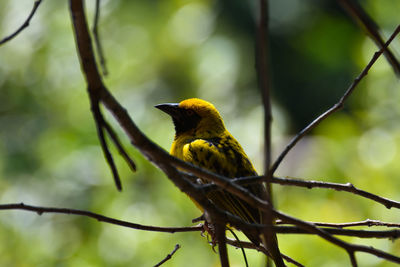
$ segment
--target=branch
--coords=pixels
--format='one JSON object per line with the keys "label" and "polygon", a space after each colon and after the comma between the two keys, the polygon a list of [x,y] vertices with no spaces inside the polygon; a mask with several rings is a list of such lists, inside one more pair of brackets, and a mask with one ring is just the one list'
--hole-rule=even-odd
{"label": "branch", "polygon": [[34,3],[33,7],[29,15],[25,21],[15,32],[8,36],[4,38],[0,41],[0,45],[2,45],[15,37],[24,29],[29,26],[30,22],[39,6],[41,4],[42,0],[36,0]]}
{"label": "branch", "polygon": [[[227,244],[228,244],[237,248],[242,248],[253,249],[263,253],[268,256],[271,257],[270,253],[268,251],[265,247],[261,246],[257,246],[252,243],[253,242],[240,241],[233,239],[227,238]],[[300,267],[304,267],[305,266],[301,264],[288,256],[281,253],[282,258],[286,261]]]}
{"label": "branch", "polygon": [[[382,221],[377,220],[365,219],[367,220],[357,222],[341,223],[333,223],[313,222],[309,222],[312,223],[317,226],[334,227],[339,228],[343,228],[359,226],[366,226],[370,227],[375,226],[382,226],[390,228],[400,228],[400,224],[398,223],[380,222]],[[282,222],[277,222],[277,224],[284,223]]]}
{"label": "branch", "polygon": [[318,188],[326,188],[333,189],[339,191],[344,191],[352,193],[372,200],[383,205],[389,209],[393,207],[400,209],[400,202],[388,199],[357,188],[351,183],[343,184],[326,182],[316,181],[310,180],[312,181],[307,181],[298,179],[273,177],[271,181],[273,183],[284,185],[304,187],[309,189],[317,187]]}
{"label": "branch", "polygon": [[217,240],[218,246],[219,255],[221,266],[222,267],[230,267],[229,262],[227,249],[226,244],[226,222],[219,222],[214,224],[215,228],[216,242]]}
{"label": "branch", "polygon": [[131,157],[130,157],[121,143],[117,135],[113,129],[109,124],[108,122],[104,120],[103,122],[103,126],[107,132],[109,136],[118,150],[121,155],[128,165],[133,172],[137,171],[136,170],[136,166],[134,162]]}
{"label": "branch", "polygon": [[311,223],[298,219],[283,213],[275,210],[274,212],[275,216],[288,223],[293,224],[306,231],[317,235],[331,243],[336,245],[346,250],[349,256],[351,261],[354,266],[354,252],[363,252],[371,254],[376,256],[396,263],[400,263],[400,257],[395,256],[380,250],[370,247],[362,245],[348,243],[331,235],[331,234],[324,230],[317,227]]}
{"label": "branch", "polygon": [[100,40],[99,34],[98,31],[98,25],[100,14],[100,0],[96,0],[95,10],[95,14],[92,32],[93,32],[93,36],[95,41],[95,43],[97,50],[97,54],[99,58],[101,68],[102,68],[103,75],[107,77],[108,73],[106,62],[104,55],[104,54]]}
{"label": "branch", "polygon": [[[370,230],[361,230],[341,229],[322,227],[324,228],[317,228],[333,235],[350,236],[354,237],[363,238],[378,238],[382,239],[385,238],[393,240],[400,238],[400,230],[395,229],[395,230],[374,231]],[[283,234],[311,234],[311,233],[302,229],[298,227],[288,226],[274,226],[276,233]]]}
{"label": "branch", "polygon": [[96,95],[92,94],[90,95],[91,107],[91,108],[94,118],[96,126],[97,133],[99,138],[101,147],[105,158],[107,163],[111,169],[115,184],[119,192],[122,190],[122,186],[119,174],[112,155],[110,151],[109,150],[104,134],[105,120],[100,110],[99,101],[95,96]]}
{"label": "branch", "polygon": [[106,129],[117,148],[131,169],[136,169],[132,159],[129,158],[112,129],[108,124],[102,115],[100,109],[101,91],[105,89],[101,76],[98,70],[93,51],[91,40],[89,33],[85,14],[82,0],[70,0],[70,6],[71,16],[74,28],[75,37],[82,69],[85,74],[84,76],[88,87],[89,99],[90,97],[92,113],[94,117],[101,146],[107,162],[111,169],[115,183],[118,189],[121,190],[122,188],[118,172],[113,160],[112,155],[109,150],[104,134],[104,128]]}
{"label": "branch", "polygon": [[[83,216],[98,220],[97,221],[120,226],[138,230],[170,233],[183,232],[202,231],[204,226],[200,225],[187,227],[162,227],[143,225],[129,222],[112,218],[99,214],[88,211],[74,209],[50,207],[45,207],[29,205],[22,203],[12,203],[10,204],[0,204],[0,210],[23,210],[37,213],[38,215],[42,215],[44,213],[53,213]],[[382,231],[350,230],[346,229],[317,228],[320,230],[331,234],[357,237],[362,238],[385,238],[396,239],[400,237],[400,230]],[[310,234],[310,231],[307,231],[298,227],[280,226],[274,226],[274,231],[281,234]],[[241,242],[244,248],[256,249],[268,254],[264,247],[258,247],[251,243]],[[232,244],[233,241],[227,239],[227,243],[231,245],[238,246],[238,243]],[[287,256],[283,255],[282,256],[285,260],[289,261]],[[377,255],[382,252],[376,250]],[[369,248],[373,251],[376,249]],[[265,226],[260,225],[260,228]],[[373,254],[369,251],[366,252]]]}
{"label": "branch", "polygon": [[[374,201],[385,206],[387,208],[400,208],[400,202],[386,198],[380,196],[357,188],[353,184],[349,183],[343,184],[310,180],[305,180],[301,179],[291,178],[271,177],[271,183],[278,184],[286,186],[293,186],[304,187],[309,189],[316,188],[320,188],[333,189],[337,191],[344,191],[355,194]],[[243,177],[231,179],[231,182],[240,185],[247,185],[251,184],[260,183],[265,179],[265,176],[252,176],[248,177]],[[227,188],[217,186],[214,184],[204,184],[201,189],[206,193],[216,190],[221,190]]]}
{"label": "branch", "polygon": [[75,215],[83,216],[95,219],[100,222],[102,222],[139,230],[170,233],[183,232],[202,231],[203,229],[202,225],[187,227],[164,227],[150,226],[138,224],[116,219],[99,214],[88,211],[83,210],[63,208],[49,207],[43,207],[39,206],[27,205],[23,203],[12,203],[8,204],[0,204],[0,210],[24,210],[34,212],[41,216],[44,213],[53,213]]}
{"label": "branch", "polygon": [[176,244],[174,250],[169,254],[160,262],[158,264],[154,265],[154,267],[158,267],[160,266],[167,261],[172,258],[172,257],[175,253],[181,246],[178,244]]}
{"label": "branch", "polygon": [[[356,0],[337,0],[349,14],[360,26],[362,28],[366,31],[379,48],[382,48],[384,45],[384,41],[380,33],[380,29],[376,22],[371,18],[368,14]],[[391,65],[393,70],[398,77],[400,77],[400,64],[392,52],[388,47],[384,52],[384,55],[388,61]]]}
{"label": "branch", "polygon": [[400,26],[399,24],[388,40],[379,51],[375,52],[373,56],[370,61],[360,74],[353,82],[340,99],[340,100],[325,112],[318,117],[297,134],[289,143],[286,147],[281,153],[274,163],[271,168],[271,173],[273,174],[287,154],[297,143],[302,138],[309,132],[313,129],[320,123],[333,113],[343,108],[344,103],[353,92],[362,79],[366,76],[373,65],[381,55],[387,48],[400,31]]}
{"label": "branch", "polygon": [[[269,13],[268,0],[259,0],[259,8],[260,12],[256,27],[257,40],[256,45],[256,68],[259,86],[261,93],[263,102],[264,114],[264,167],[266,178],[266,192],[263,197],[269,204],[270,208],[273,208],[272,195],[272,190],[270,182],[273,173],[269,169],[271,161],[271,125],[272,119],[271,110],[270,87],[268,68],[268,38],[269,31],[268,27],[269,17]],[[273,227],[268,230],[263,231],[264,241],[269,251],[271,252],[273,261],[277,267],[285,266],[279,248],[276,235],[273,231]],[[274,219],[269,209],[262,212],[262,223],[268,225],[273,225]]]}

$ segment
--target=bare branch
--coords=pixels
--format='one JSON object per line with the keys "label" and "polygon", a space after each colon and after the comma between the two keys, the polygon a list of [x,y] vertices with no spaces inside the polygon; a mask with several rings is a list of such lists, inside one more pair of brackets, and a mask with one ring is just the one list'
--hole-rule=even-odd
{"label": "bare branch", "polygon": [[396,208],[400,208],[400,202],[388,199],[357,188],[353,184],[349,183],[345,184],[333,183],[328,182],[314,181],[313,180],[307,181],[298,179],[273,177],[271,182],[279,184],[284,185],[296,186],[309,188],[309,189],[318,187],[319,188],[326,188],[333,189],[339,191],[344,191],[352,193],[372,200],[383,205],[389,209],[393,207]]}
{"label": "bare branch", "polygon": [[[400,238],[400,230],[395,229],[395,230],[374,231],[370,230],[357,230],[345,229],[329,228],[326,227],[322,228],[317,228],[324,231],[332,235],[349,236],[361,238],[372,238],[387,239],[394,240]],[[292,226],[274,226],[274,230],[279,234],[312,234],[305,230],[298,227]]]}
{"label": "bare branch", "polygon": [[174,250],[165,257],[162,261],[155,265],[154,266],[154,267],[158,267],[160,266],[167,261],[172,258],[172,257],[175,253],[181,246],[178,244],[176,244]]}
{"label": "bare branch", "polygon": [[[330,227],[343,228],[359,226],[366,226],[370,227],[375,226],[382,226],[390,228],[400,228],[400,224],[398,223],[394,223],[384,222],[377,220],[375,220],[367,219],[363,221],[344,223],[332,223],[314,222],[310,222],[318,226]],[[278,221],[277,224],[279,224]]]}
{"label": "bare branch", "polygon": [[136,170],[136,166],[132,158],[130,157],[121,143],[117,135],[107,121],[103,120],[103,125],[110,137],[116,147],[121,155],[124,159],[132,171],[135,172]]}
{"label": "bare branch", "polygon": [[102,70],[103,75],[107,77],[108,73],[106,62],[104,55],[104,53],[100,39],[98,31],[98,26],[100,15],[100,0],[96,0],[95,11],[95,15],[94,19],[93,28],[92,30],[97,52]]}
{"label": "bare branch", "polygon": [[24,29],[29,26],[30,22],[39,6],[41,4],[42,0],[36,0],[34,3],[33,7],[29,15],[25,21],[15,32],[8,36],[4,38],[0,41],[0,45],[2,45],[15,37]]}
{"label": "bare branch", "polygon": [[[264,167],[266,178],[265,180],[266,184],[266,192],[263,197],[268,203],[270,207],[273,208],[272,195],[272,190],[269,177],[270,179],[274,173],[270,172],[271,156],[271,125],[272,119],[271,108],[270,87],[268,65],[268,39],[269,31],[268,27],[269,19],[269,13],[268,0],[259,0],[259,18],[257,19],[256,32],[257,36],[256,43],[256,68],[259,86],[261,93],[263,102],[264,114]],[[273,231],[273,227],[268,230],[263,231],[263,239],[272,255],[272,257],[277,267],[285,266],[279,248],[276,235]],[[263,210],[262,217],[262,223],[268,225],[273,225],[274,219],[270,210]]]}
{"label": "bare branch", "polygon": [[104,134],[104,129],[105,121],[103,116],[100,110],[99,101],[98,99],[95,99],[94,95],[90,95],[92,110],[92,111],[96,125],[96,127],[101,146],[104,155],[107,163],[109,166],[112,172],[115,184],[118,190],[120,191],[122,190],[122,186],[117,167],[116,166],[112,155],[110,151],[109,150]]}
{"label": "bare branch", "polygon": [[215,229],[216,239],[218,243],[219,258],[220,258],[221,267],[230,267],[229,262],[227,249],[226,244],[226,233],[225,235],[226,229],[226,222],[220,222],[213,224],[215,225]]}
{"label": "bare branch", "polygon": [[343,108],[344,103],[353,92],[362,79],[368,74],[368,72],[376,61],[387,48],[392,41],[397,35],[400,31],[400,24],[395,30],[388,40],[379,51],[375,52],[373,56],[370,61],[360,74],[353,82],[340,99],[339,101],[313,121],[297,134],[289,143],[281,153],[276,160],[271,168],[272,175],[276,170],[280,164],[287,154],[297,143],[302,138],[309,132],[313,129],[320,123],[333,113]]}
{"label": "bare branch", "polygon": [[34,212],[41,216],[44,213],[52,213],[67,214],[83,216],[95,219],[100,222],[102,222],[116,225],[134,229],[139,230],[172,233],[179,232],[183,232],[202,231],[203,227],[200,225],[188,227],[164,227],[150,226],[138,224],[116,219],[99,214],[88,211],[83,210],[63,208],[49,207],[43,207],[39,206],[27,205],[23,203],[13,203],[9,204],[0,204],[0,210],[24,210]]}
{"label": "bare branch", "polygon": [[[227,238],[227,244],[228,244],[237,248],[242,248],[253,249],[263,253],[268,256],[271,257],[270,253],[268,251],[265,247],[261,246],[257,246],[250,242],[243,241],[239,241],[234,239]],[[305,266],[301,264],[288,256],[281,253],[282,258],[286,261],[300,267],[304,267]]]}
{"label": "bare branch", "polygon": [[306,231],[317,235],[331,243],[336,245],[346,250],[348,253],[352,262],[354,257],[352,257],[353,253],[358,251],[368,253],[376,256],[396,263],[400,263],[400,257],[398,257],[372,247],[364,246],[365,245],[351,244],[346,242],[333,236],[323,229],[321,229],[316,226],[312,224],[293,217],[278,211],[274,210],[275,216],[288,223],[293,224]]}
{"label": "bare branch", "polygon": [[[380,33],[380,29],[376,22],[371,18],[368,14],[356,0],[337,0],[349,14],[360,26],[362,28],[366,31],[379,48],[382,48],[384,45],[384,41]],[[384,55],[388,61],[391,65],[394,72],[400,78],[400,64],[392,52],[388,47],[384,52]]]}
{"label": "bare branch", "polygon": [[[271,177],[271,183],[278,184],[286,186],[293,186],[304,187],[309,189],[316,188],[320,188],[333,189],[337,191],[344,191],[355,194],[374,201],[383,205],[387,208],[400,208],[400,202],[386,198],[380,196],[357,188],[353,184],[349,183],[343,184],[327,182],[311,180],[306,180],[294,178]],[[247,185],[255,183],[261,183],[265,178],[265,176],[252,176],[250,177],[243,177],[231,179],[230,183],[235,183],[239,185]],[[215,190],[220,190],[229,188],[231,184],[228,184],[224,187],[213,184],[202,184],[202,190],[206,193]]]}
{"label": "bare branch", "polygon": [[358,266],[357,261],[355,255],[356,254],[352,251],[348,251],[349,256],[351,261],[351,263],[353,267],[357,267]]}

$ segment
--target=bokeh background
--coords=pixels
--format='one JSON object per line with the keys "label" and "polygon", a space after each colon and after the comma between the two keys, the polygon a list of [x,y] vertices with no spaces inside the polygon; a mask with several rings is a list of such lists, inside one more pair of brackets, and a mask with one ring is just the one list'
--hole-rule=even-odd
{"label": "bokeh background", "polygon": [[[162,226],[190,226],[192,219],[201,213],[160,171],[144,159],[129,143],[110,116],[112,121],[137,164],[139,170],[133,174],[115,152],[124,188],[122,193],[117,192],[99,145],[75,48],[67,1],[43,1],[30,26],[12,41],[0,47],[0,203],[23,202],[27,204],[83,209],[142,224]],[[140,128],[154,141],[168,151],[173,138],[173,127],[168,117],[152,107],[158,103],[179,101],[193,96],[212,101],[221,112],[229,130],[240,141],[258,170],[262,173],[262,153],[263,114],[254,69],[254,19],[257,1],[223,0],[123,1],[102,1],[99,29],[109,72],[105,80],[107,86],[128,111]],[[277,155],[292,136],[338,100],[345,90],[364,67],[377,49],[375,45],[335,1],[270,0],[271,75],[273,95],[273,155]],[[347,103],[345,109],[327,119],[292,151],[277,172],[281,176],[345,183],[350,182],[361,188],[392,199],[400,200],[400,85],[388,63],[381,57]],[[165,257],[178,242],[182,247],[164,266],[219,266],[218,256],[199,232],[170,234],[138,231],[100,223],[89,218],[63,215],[46,214],[40,215],[23,211],[0,211],[0,266],[152,266]],[[372,219],[399,222],[399,212],[347,193],[316,189],[311,190],[288,187],[274,186],[275,204],[281,210],[305,220],[329,222],[345,222]],[[349,266],[348,257],[344,251],[316,237],[292,235],[279,235],[281,251],[308,266]],[[400,2],[395,0],[365,0],[362,5],[381,27],[383,36],[388,37],[399,22]],[[1,0],[0,5],[0,37],[6,36],[22,24],[32,7],[32,0]],[[399,256],[400,241],[344,238],[348,241],[374,246]],[[377,258],[358,253],[359,266],[393,266]],[[231,266],[244,266],[240,250],[230,249]],[[250,266],[262,266],[263,258],[260,253],[248,251]],[[92,25],[95,1],[86,1],[88,16]],[[391,46],[399,57],[400,43],[398,37]]]}

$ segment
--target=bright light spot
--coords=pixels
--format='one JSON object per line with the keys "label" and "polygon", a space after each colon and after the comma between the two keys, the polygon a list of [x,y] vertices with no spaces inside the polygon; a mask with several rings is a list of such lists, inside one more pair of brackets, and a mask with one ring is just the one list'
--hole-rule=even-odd
{"label": "bright light spot", "polygon": [[381,129],[372,129],[364,134],[360,139],[358,146],[359,155],[362,161],[367,165],[371,166],[375,168],[379,168],[389,163],[394,159],[396,152],[396,144],[391,135]]}
{"label": "bright light spot", "polygon": [[[200,82],[200,88],[199,93],[203,94],[210,99],[216,98],[225,99],[226,95],[235,84],[239,65],[239,60],[237,48],[233,42],[226,38],[222,37],[214,37],[207,42],[199,51],[197,56],[198,60],[198,64],[197,75]],[[233,98],[233,95],[229,96]]]}
{"label": "bright light spot", "polygon": [[200,43],[204,41],[211,33],[214,27],[214,15],[208,7],[202,4],[198,3],[192,3],[184,6],[176,12],[174,16],[171,20],[169,24],[169,31],[171,36],[174,40],[182,45],[191,45]]}

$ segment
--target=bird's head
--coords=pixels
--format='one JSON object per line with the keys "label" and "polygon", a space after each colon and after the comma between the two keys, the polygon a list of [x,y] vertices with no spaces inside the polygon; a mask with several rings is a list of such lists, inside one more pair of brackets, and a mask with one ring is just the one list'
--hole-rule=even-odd
{"label": "bird's head", "polygon": [[155,107],[167,113],[172,117],[175,128],[176,136],[184,134],[193,135],[205,138],[213,136],[223,132],[225,128],[223,121],[217,109],[210,103],[204,100],[194,98],[187,99],[179,103],[168,103],[156,105]]}

